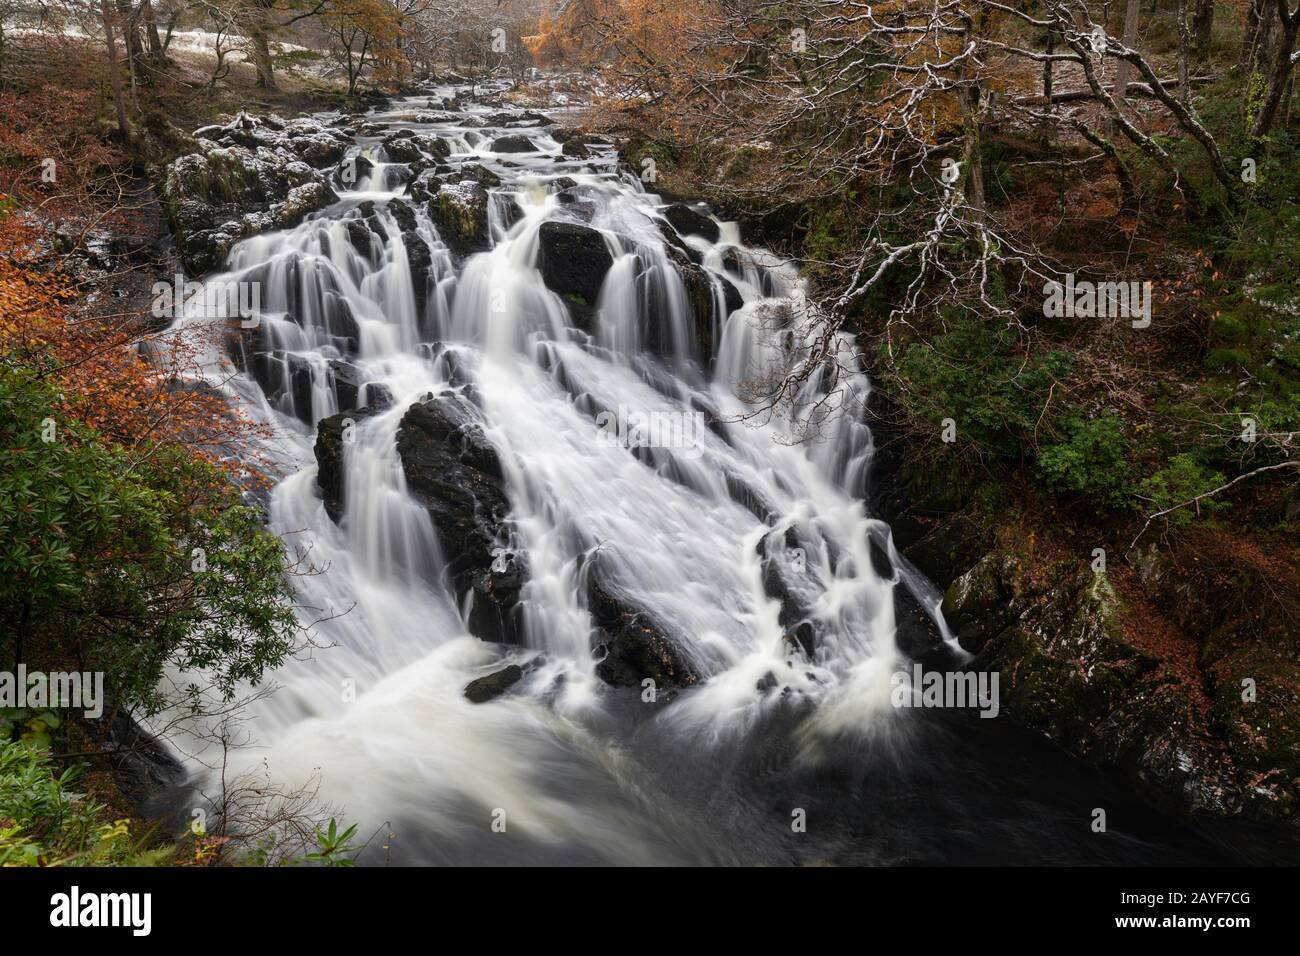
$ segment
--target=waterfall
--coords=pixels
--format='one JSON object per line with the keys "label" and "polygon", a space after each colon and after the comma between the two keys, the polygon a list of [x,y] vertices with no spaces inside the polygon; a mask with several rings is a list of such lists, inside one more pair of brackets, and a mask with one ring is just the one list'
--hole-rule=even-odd
{"label": "waterfall", "polygon": [[[368,124],[439,139],[446,168],[491,172],[483,248],[464,249],[415,191],[420,177],[392,159],[377,135],[361,135],[353,151],[369,169],[334,205],[292,229],[243,239],[208,285],[255,282],[262,288],[260,322],[211,358],[209,379],[275,431],[268,525],[319,568],[296,582],[301,604],[326,618],[315,631],[320,647],[273,674],[276,691],[249,705],[249,745],[230,755],[235,770],[261,766],[291,786],[318,779],[320,796],[368,831],[389,822],[398,859],[429,862],[550,860],[665,863],[728,856],[684,808],[688,795],[665,767],[706,772],[721,741],[749,739],[786,720],[799,720],[804,759],[814,760],[819,738],[886,733],[904,718],[889,706],[891,677],[901,666],[895,642],[895,588],[909,588],[947,638],[935,591],[894,549],[888,530],[863,504],[873,446],[862,412],[870,386],[849,335],[836,341],[836,368],[812,371],[791,415],[752,415],[744,385],[784,368],[808,304],[798,270],[765,250],[746,247],[736,226],[698,211],[710,236],[679,232],[664,217],[665,201],[619,167],[613,148],[597,144],[581,159],[563,155],[553,127],[526,125],[500,106],[472,105],[432,122],[411,122],[423,97],[366,116]],[[412,488],[398,446],[408,408],[431,397],[453,395],[498,460],[510,521],[492,545],[496,572],[516,559],[525,567],[513,644],[479,640],[471,627],[482,592],[457,593],[453,555],[464,543],[440,534],[423,489]],[[596,581],[619,605],[647,615],[696,679],[677,688],[612,687],[601,677],[593,595]],[[609,264],[595,296],[561,293],[547,284],[556,228],[597,231]],[[314,446],[321,421],[344,414],[339,508],[331,515],[322,495]],[[465,699],[465,684],[513,662],[525,675],[509,693],[484,705]],[[493,142],[506,135],[527,135],[533,150],[497,153]],[[513,839],[498,839],[489,824],[499,810]]]}

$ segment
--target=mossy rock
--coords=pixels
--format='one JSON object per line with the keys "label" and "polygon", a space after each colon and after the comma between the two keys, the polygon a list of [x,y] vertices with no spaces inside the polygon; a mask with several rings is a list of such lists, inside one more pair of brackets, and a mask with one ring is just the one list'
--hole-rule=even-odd
{"label": "mossy rock", "polygon": [[429,213],[437,224],[440,238],[456,253],[463,256],[486,250],[489,246],[488,207],[488,194],[481,184],[472,180],[466,180],[458,183],[442,185],[434,199],[429,202]]}

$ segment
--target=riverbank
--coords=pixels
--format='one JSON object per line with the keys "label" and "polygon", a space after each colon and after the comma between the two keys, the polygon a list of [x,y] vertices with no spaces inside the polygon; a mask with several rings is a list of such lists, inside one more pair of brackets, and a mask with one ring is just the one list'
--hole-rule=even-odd
{"label": "riverbank", "polygon": [[[846,314],[878,387],[866,414],[878,442],[870,498],[901,552],[945,591],[944,611],[978,668],[1000,672],[1009,716],[1085,761],[1121,772],[1155,804],[1196,816],[1256,819],[1291,825],[1300,793],[1300,596],[1300,485],[1283,464],[1234,480],[1273,460],[1263,432],[1284,443],[1296,421],[1297,369],[1286,310],[1242,293],[1251,264],[1243,238],[1224,255],[1205,251],[1220,239],[1194,226],[1161,229],[1155,208],[1133,222],[1112,217],[1120,202],[1096,184],[1073,186],[1033,163],[1033,145],[1008,136],[984,155],[984,181],[1015,184],[991,198],[989,211],[1005,228],[1027,229],[1064,272],[1096,269],[1107,257],[1140,255],[1158,293],[1150,331],[1099,320],[1062,322],[1021,309],[1008,323],[953,311],[894,324],[888,299],[873,299]],[[724,143],[685,146],[639,122],[635,110],[600,108],[589,114],[590,127],[617,134],[632,169],[652,160],[665,194],[704,197],[742,222],[741,233],[804,262],[816,289],[832,293],[857,252],[851,205],[866,219],[894,213],[862,184],[844,185],[854,198],[813,201],[763,195],[764,157],[774,144]],[[1227,83],[1204,89],[1203,113],[1221,118],[1236,90]],[[1068,224],[1047,221],[1061,209],[1085,210]]]}

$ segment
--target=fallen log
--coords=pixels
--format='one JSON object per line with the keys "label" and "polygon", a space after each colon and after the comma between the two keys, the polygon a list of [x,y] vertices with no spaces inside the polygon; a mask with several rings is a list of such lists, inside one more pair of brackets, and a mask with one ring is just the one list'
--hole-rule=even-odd
{"label": "fallen log", "polygon": [[[1096,98],[1096,94],[1090,89],[1054,92],[1050,99],[1052,104],[1092,99]],[[1128,83],[1128,96],[1135,96],[1155,97],[1150,83]],[[1044,104],[1044,97],[1040,94],[1020,97],[1012,101],[1014,105],[1023,106]],[[1194,85],[1208,82],[1214,78],[1210,76],[1189,77],[1189,83]],[[1177,79],[1161,80],[1161,85],[1166,88],[1176,87],[1178,83]],[[1107,92],[1114,93],[1113,87]]]}

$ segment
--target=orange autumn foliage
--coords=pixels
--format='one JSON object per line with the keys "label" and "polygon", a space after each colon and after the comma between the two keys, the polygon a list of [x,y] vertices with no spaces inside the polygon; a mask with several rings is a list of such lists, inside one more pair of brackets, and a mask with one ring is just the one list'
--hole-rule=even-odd
{"label": "orange autumn foliage", "polygon": [[44,268],[35,255],[41,248],[36,230],[12,214],[0,219],[0,362],[37,368],[57,383],[64,403],[55,411],[91,426],[108,440],[145,456],[161,444],[186,446],[196,455],[241,474],[248,468],[235,462],[267,431],[236,412],[216,390],[187,383],[211,345],[211,336],[221,331],[187,330],[149,335],[145,317],[132,312],[104,315],[95,313],[68,277]]}

